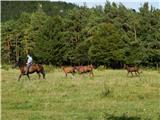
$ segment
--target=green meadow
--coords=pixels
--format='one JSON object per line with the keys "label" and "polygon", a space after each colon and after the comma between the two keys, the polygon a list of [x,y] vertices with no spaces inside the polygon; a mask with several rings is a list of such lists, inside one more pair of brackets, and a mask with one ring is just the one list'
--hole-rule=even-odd
{"label": "green meadow", "polygon": [[30,75],[31,79],[30,81],[26,76],[22,77],[20,82],[17,81],[19,73],[19,69],[15,69],[3,70],[2,68],[1,73],[1,114],[2,120],[160,120],[160,73],[155,70],[144,70],[140,77],[127,77],[127,70],[94,70],[95,77],[90,78],[87,73],[82,75],[76,74],[73,78],[70,73],[66,79],[65,75],[61,69],[54,69],[53,71],[46,74],[46,80],[38,79],[37,73]]}

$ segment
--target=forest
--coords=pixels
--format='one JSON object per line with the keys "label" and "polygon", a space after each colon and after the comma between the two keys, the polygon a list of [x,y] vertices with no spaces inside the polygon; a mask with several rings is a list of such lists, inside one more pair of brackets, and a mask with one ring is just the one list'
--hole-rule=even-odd
{"label": "forest", "polygon": [[84,3],[84,6],[78,6],[73,4],[62,2],[53,2],[47,1],[39,2],[27,1],[23,2],[17,1],[2,1],[1,36],[1,58],[2,64],[13,64],[17,60],[26,61],[27,54],[30,54],[33,58],[35,63],[39,63],[44,64],[57,66],[64,65],[85,65],[92,64],[96,66],[104,65],[104,66],[112,68],[122,68],[124,63],[127,64],[132,64],[145,67],[156,67],[160,65],[160,9],[157,9],[151,6],[147,3],[145,3],[137,10],[126,8],[123,4],[106,1],[105,6],[97,6],[93,8],[88,8]]}

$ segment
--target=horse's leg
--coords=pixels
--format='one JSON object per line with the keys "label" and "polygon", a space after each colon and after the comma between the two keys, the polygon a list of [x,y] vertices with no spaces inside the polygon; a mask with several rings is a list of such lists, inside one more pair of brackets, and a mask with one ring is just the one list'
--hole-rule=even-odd
{"label": "horse's leg", "polygon": [[128,78],[129,72],[128,70],[127,76]]}
{"label": "horse's leg", "polygon": [[75,72],[74,74],[72,71],[72,76],[74,77]]}
{"label": "horse's leg", "polygon": [[132,76],[133,78],[133,73],[131,71]]}
{"label": "horse's leg", "polygon": [[93,71],[92,73],[92,77],[94,77]]}
{"label": "horse's leg", "polygon": [[27,74],[28,79],[30,80],[29,74]]}
{"label": "horse's leg", "polygon": [[140,73],[141,72],[137,71],[138,75],[140,75]]}
{"label": "horse's leg", "polygon": [[90,73],[89,71],[89,76],[92,77],[91,71]]}
{"label": "horse's leg", "polygon": [[74,73],[73,71],[72,74],[72,78],[75,78]]}
{"label": "horse's leg", "polygon": [[88,73],[84,72],[81,73],[81,74],[83,78],[88,75],[90,75]]}
{"label": "horse's leg", "polygon": [[89,73],[89,76],[92,77],[91,75],[92,75],[90,71]]}
{"label": "horse's leg", "polygon": [[94,76],[93,71],[90,72],[90,73],[92,76],[93,78]]}
{"label": "horse's leg", "polygon": [[40,73],[43,75],[43,79],[45,79],[45,71],[44,70]]}
{"label": "horse's leg", "polygon": [[22,75],[23,74],[20,74],[18,80],[19,82],[20,80],[20,79]]}
{"label": "horse's leg", "polygon": [[137,72],[135,70],[135,74],[137,77]]}
{"label": "horse's leg", "polygon": [[39,72],[37,72],[39,78],[40,80],[40,76],[41,76]]}
{"label": "horse's leg", "polygon": [[84,74],[82,73],[80,73],[80,78],[81,80]]}

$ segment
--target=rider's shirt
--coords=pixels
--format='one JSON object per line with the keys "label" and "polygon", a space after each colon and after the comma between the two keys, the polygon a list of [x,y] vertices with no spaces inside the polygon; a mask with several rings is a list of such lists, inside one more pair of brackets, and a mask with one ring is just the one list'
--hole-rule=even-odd
{"label": "rider's shirt", "polygon": [[32,62],[32,57],[28,56],[27,64],[31,64]]}

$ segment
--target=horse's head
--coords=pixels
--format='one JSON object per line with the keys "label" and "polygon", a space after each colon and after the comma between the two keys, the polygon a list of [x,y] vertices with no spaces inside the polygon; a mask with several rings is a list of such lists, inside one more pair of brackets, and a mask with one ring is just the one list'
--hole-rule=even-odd
{"label": "horse's head", "polygon": [[127,67],[127,65],[125,63],[123,67],[125,70]]}
{"label": "horse's head", "polygon": [[15,68],[19,66],[19,61],[16,61],[14,65],[13,64],[12,68]]}
{"label": "horse's head", "polygon": [[15,63],[13,67],[12,68],[20,67],[21,66],[25,66],[24,62],[23,64],[22,61],[17,60],[16,62],[15,60]]}
{"label": "horse's head", "polygon": [[96,69],[96,66],[91,64],[92,65],[88,65],[93,69]]}
{"label": "horse's head", "polygon": [[98,68],[94,65],[92,65],[93,69],[94,69]]}
{"label": "horse's head", "polygon": [[75,72],[78,72],[80,67],[78,66],[74,66],[73,68]]}
{"label": "horse's head", "polygon": [[63,70],[64,70],[65,66],[60,65],[62,66],[59,67]]}

